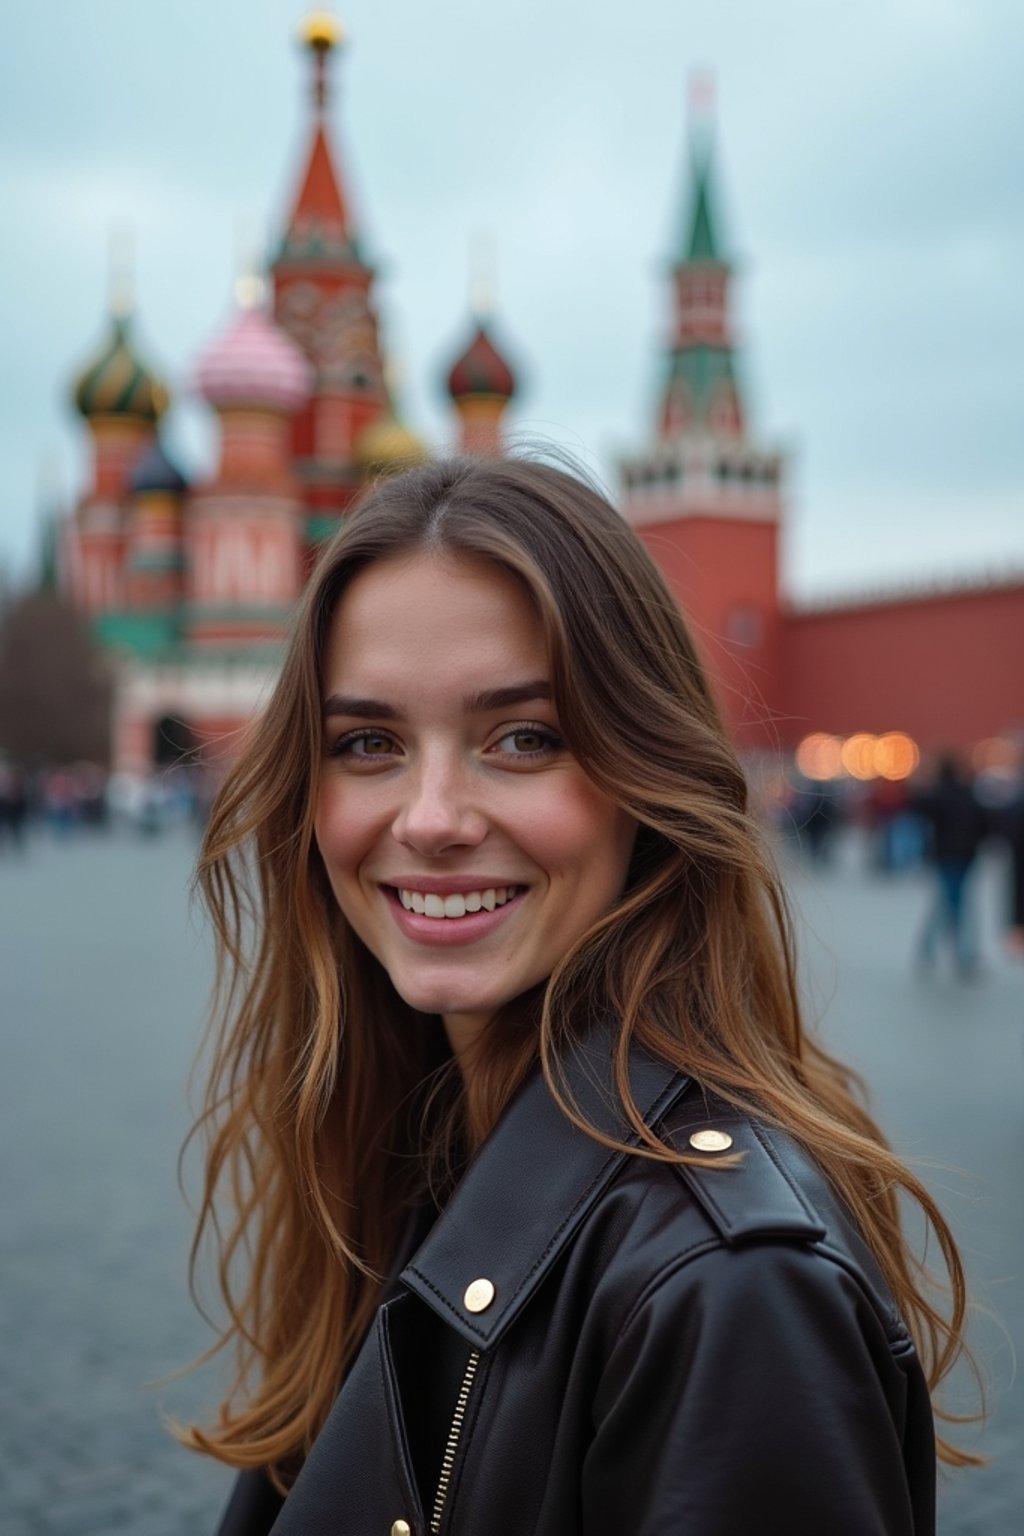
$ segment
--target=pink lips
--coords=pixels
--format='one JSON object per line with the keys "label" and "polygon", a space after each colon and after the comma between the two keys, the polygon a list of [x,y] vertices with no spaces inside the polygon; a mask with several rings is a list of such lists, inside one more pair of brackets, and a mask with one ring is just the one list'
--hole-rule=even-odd
{"label": "pink lips", "polygon": [[[457,918],[435,918],[409,911],[402,905],[396,886],[381,886],[397,926],[406,937],[421,944],[441,946],[455,946],[473,943],[494,933],[518,907],[526,894],[525,888],[492,911],[483,910]],[[491,885],[508,884],[512,882],[492,882],[483,886],[479,877],[417,877],[405,887],[417,890],[424,894],[451,895],[486,889]]]}

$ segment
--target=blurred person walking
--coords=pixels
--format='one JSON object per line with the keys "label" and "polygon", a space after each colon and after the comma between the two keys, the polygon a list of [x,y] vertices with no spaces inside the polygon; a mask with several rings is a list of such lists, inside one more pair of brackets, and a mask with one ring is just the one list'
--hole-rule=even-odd
{"label": "blurred person walking", "polygon": [[29,810],[27,789],[24,772],[18,766],[0,761],[0,848],[8,842],[18,850],[24,847],[25,825]]}
{"label": "blurred person walking", "polygon": [[1024,783],[1019,794],[1008,809],[1004,823],[1004,831],[1010,854],[1008,901],[1008,942],[1010,949],[1016,953],[1024,955]]}
{"label": "blurred person walking", "polygon": [[948,940],[959,976],[970,980],[979,974],[978,952],[968,898],[968,881],[980,847],[989,829],[988,817],[955,755],[946,754],[939,760],[936,781],[930,790],[916,794],[913,801],[914,809],[924,820],[930,831],[928,858],[934,870],[934,898],[918,944],[918,962],[922,969],[930,969],[935,965],[943,938]]}

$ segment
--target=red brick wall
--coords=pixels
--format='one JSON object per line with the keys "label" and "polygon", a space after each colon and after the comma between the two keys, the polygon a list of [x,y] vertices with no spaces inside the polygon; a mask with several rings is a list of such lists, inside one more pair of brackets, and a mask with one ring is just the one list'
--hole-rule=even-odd
{"label": "red brick wall", "polygon": [[1024,583],[1017,586],[877,603],[860,607],[784,614],[781,634],[782,698],[786,716],[779,726],[784,742],[793,743],[812,729],[836,733],[906,731],[924,748],[965,747],[982,738],[1024,727]]}

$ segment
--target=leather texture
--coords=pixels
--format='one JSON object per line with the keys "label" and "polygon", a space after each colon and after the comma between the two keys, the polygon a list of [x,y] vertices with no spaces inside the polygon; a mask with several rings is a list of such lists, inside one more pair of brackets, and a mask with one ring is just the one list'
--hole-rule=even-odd
{"label": "leather texture", "polygon": [[[786,1135],[734,1112],[664,1065],[634,1052],[631,1083],[645,1118],[684,1150],[694,1130],[723,1130],[733,1145],[701,1168],[667,1166],[609,1150],[571,1125],[537,1073],[525,1084],[386,1299],[298,1481],[282,1504],[258,1473],[243,1473],[219,1530],[225,1536],[387,1536],[404,1519],[414,1536],[427,1536],[445,1447],[467,1361],[478,1354],[441,1522],[442,1536],[896,1536],[934,1536],[934,1439],[928,1392],[913,1345],[862,1237],[811,1159]],[[604,1130],[623,1136],[610,1086],[610,1065],[597,1034],[568,1069],[576,1100]],[[481,1277],[494,1283],[494,1302],[477,1314],[465,1306],[466,1287]]]}

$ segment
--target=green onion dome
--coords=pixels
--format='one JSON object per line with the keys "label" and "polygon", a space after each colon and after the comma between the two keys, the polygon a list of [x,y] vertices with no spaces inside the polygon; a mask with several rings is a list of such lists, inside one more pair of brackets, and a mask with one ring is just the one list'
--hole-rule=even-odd
{"label": "green onion dome", "polygon": [[168,404],[167,389],[141,362],[131,347],[128,316],[114,315],[108,340],[95,360],[87,366],[75,383],[73,397],[76,408],[87,420],[102,415],[129,417],[154,422],[162,415]]}

